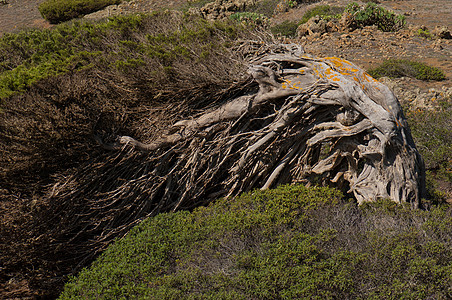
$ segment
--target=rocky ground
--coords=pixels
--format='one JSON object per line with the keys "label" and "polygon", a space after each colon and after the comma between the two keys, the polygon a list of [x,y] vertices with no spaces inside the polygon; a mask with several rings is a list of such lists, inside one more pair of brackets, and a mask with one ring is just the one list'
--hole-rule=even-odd
{"label": "rocky ground", "polygon": [[[448,26],[452,31],[452,9],[451,0],[411,0],[385,1],[381,0],[381,5],[406,16],[408,27],[396,33],[385,33],[371,27],[353,31],[342,30],[331,32],[325,32],[296,38],[289,41],[302,44],[308,53],[320,56],[338,56],[349,60],[366,69],[377,66],[384,60],[388,58],[405,58],[424,62],[441,69],[446,73],[447,80],[439,82],[429,82],[408,78],[403,78],[395,80],[382,79],[391,88],[402,102],[410,103],[414,106],[429,106],[431,102],[443,97],[447,97],[452,94],[452,39],[434,37],[422,37],[416,34],[419,28],[426,28],[433,32],[437,26]],[[41,17],[37,7],[42,0],[0,0],[0,36],[6,33],[28,28],[51,28],[50,24]],[[163,1],[159,0],[134,0],[117,6],[112,6],[85,17],[89,19],[96,19],[109,16],[134,12],[147,12],[161,8],[175,8],[187,4],[186,0]],[[34,298],[26,278],[15,275],[15,279],[0,285],[0,298],[12,299],[16,298],[29,299]],[[310,7],[322,4],[327,4],[337,6],[344,6],[351,1],[345,0],[328,0],[313,4],[299,6],[278,14],[271,19],[271,24],[277,24],[287,20],[299,20]],[[8,211],[9,222],[12,218],[20,222],[21,218],[26,217],[26,212],[19,211],[15,212],[11,204],[21,200],[19,196],[9,201],[0,201],[0,211]],[[452,188],[450,184],[444,186],[444,191],[449,192],[452,199]],[[7,222],[5,214],[0,214],[0,223]],[[10,216],[14,212],[18,216]]]}

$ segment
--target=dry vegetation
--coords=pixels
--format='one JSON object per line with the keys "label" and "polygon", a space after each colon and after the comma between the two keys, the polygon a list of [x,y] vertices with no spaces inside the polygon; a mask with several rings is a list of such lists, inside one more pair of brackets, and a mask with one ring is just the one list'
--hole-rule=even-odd
{"label": "dry vegetation", "polygon": [[[102,233],[102,226],[114,226],[108,220],[108,214],[102,213],[99,206],[91,208],[101,213],[94,222],[85,216],[90,199],[79,197],[76,202],[70,197],[49,197],[55,192],[50,186],[64,185],[70,173],[87,171],[86,182],[102,167],[123,159],[135,160],[137,164],[146,157],[139,153],[129,153],[122,156],[103,150],[94,137],[99,136],[105,141],[117,135],[131,135],[147,141],[168,123],[204,108],[218,105],[232,94],[247,88],[238,84],[245,69],[239,51],[232,51],[243,37],[266,38],[253,29],[226,22],[208,23],[199,17],[169,12],[145,16],[134,16],[114,19],[100,24],[78,23],[63,25],[51,31],[38,31],[16,35],[7,35],[1,40],[3,63],[3,95],[9,95],[2,98],[0,121],[1,178],[4,197],[30,199],[21,208],[30,218],[16,222],[25,222],[17,233],[13,222],[2,227],[3,258],[6,262],[3,272],[7,273],[13,270],[52,278],[51,284],[63,284],[54,273],[61,274],[72,272],[96,254],[92,247],[92,238]],[[130,224],[116,229],[116,233],[124,233],[140,215],[146,215],[145,211],[137,211],[137,215],[119,216],[120,224]],[[114,170],[122,181],[134,175],[124,170]],[[108,190],[105,183],[97,183],[95,188],[97,196]],[[180,115],[164,114],[177,106]],[[46,77],[42,69],[53,70],[54,77]],[[47,280],[37,280],[34,284],[49,284]],[[41,265],[40,269],[29,270],[30,265]],[[56,292],[42,286],[32,288]],[[22,249],[21,258],[16,257],[17,249]],[[107,242],[103,244],[97,244],[96,249],[101,249]],[[73,54],[67,60],[66,51]],[[42,39],[47,39],[47,44],[41,44]],[[8,238],[14,236],[13,242]]]}
{"label": "dry vegetation", "polygon": [[[225,21],[209,23],[198,16],[171,12],[117,18],[96,24],[79,22],[60,25],[49,31],[34,31],[2,36],[0,43],[0,163],[1,197],[16,206],[4,206],[11,212],[10,217],[1,219],[0,242],[3,264],[0,279],[5,282],[14,277],[27,280],[30,291],[25,290],[22,295],[56,297],[69,274],[73,274],[89,263],[117,236],[121,236],[146,216],[171,209],[146,200],[148,190],[141,189],[147,179],[149,154],[127,148],[119,152],[105,150],[119,136],[132,136],[143,142],[152,141],[173,123],[209,109],[217,108],[227,100],[243,94],[258,92],[258,85],[246,74],[244,38],[266,43],[272,37],[254,26]],[[399,210],[387,204],[375,208],[375,218],[349,204],[345,208],[334,205],[315,212],[310,232],[300,240],[288,238],[291,242],[297,244],[306,238],[320,241],[306,244],[297,255],[311,247],[327,247],[322,255],[312,252],[315,262],[309,266],[311,271],[329,271],[326,264],[337,262],[346,266],[351,260],[357,267],[375,254],[378,259],[370,260],[377,267],[387,257],[386,267],[408,272],[407,284],[416,279],[426,296],[451,295],[443,278],[451,264],[447,246],[441,243],[451,237],[447,228],[434,237],[434,226],[449,226],[450,210],[440,208],[430,217],[428,212],[410,215],[409,210]],[[366,251],[373,247],[391,247],[402,241],[400,251],[390,252],[401,262],[394,265],[384,251],[354,256],[360,246],[344,247],[341,240],[327,244],[339,237],[353,240],[356,236],[347,237],[347,230],[367,231],[356,225],[367,226],[363,220],[381,218],[386,221],[399,224],[402,233],[373,240],[357,240]],[[238,254],[237,264],[240,270],[256,268],[272,254],[259,252],[262,246],[256,243]],[[260,288],[259,283],[275,270],[262,268],[257,270],[250,284],[254,284],[252,296],[231,290],[232,296],[272,298],[282,296]],[[177,295],[173,285],[192,285],[189,281],[200,274],[183,269],[175,278],[162,283],[159,291],[165,294],[169,290]],[[337,276],[338,295],[325,286],[325,295],[333,296],[356,295],[360,290],[351,290],[349,269],[344,276]],[[411,235],[399,214],[421,227],[432,229],[432,236]],[[379,285],[370,281],[364,283],[382,293],[390,293],[391,278],[385,278]],[[441,160],[438,167],[449,175],[450,162],[435,154],[431,161]],[[399,295],[414,296],[417,290],[412,287],[404,294],[405,283],[395,282]],[[275,267],[279,273],[293,262],[288,253],[280,253],[284,263]],[[336,226],[344,227],[326,237],[312,228],[329,229]],[[338,198],[337,192],[324,190],[320,202]],[[191,208],[212,199],[202,199],[198,203],[187,201],[182,208]],[[343,218],[323,225],[323,219],[330,220],[330,213],[338,217],[338,210]],[[283,238],[267,248],[274,251],[288,240]],[[213,278],[205,281],[221,285],[228,280]],[[171,165],[163,151],[162,156],[152,158]],[[434,274],[436,288],[423,278]],[[127,197],[115,193],[114,186],[120,186]],[[444,199],[436,194],[432,205],[437,205]],[[253,251],[263,254],[254,260],[249,257]],[[442,129],[439,144],[449,136]],[[445,122],[450,118],[450,107],[446,107]],[[207,240],[218,233],[208,232],[203,238]],[[158,220],[173,220],[171,216],[161,215]],[[273,13],[275,1],[266,1]],[[20,291],[5,295],[9,297],[21,296]],[[273,286],[267,282],[267,287],[280,289],[280,282]],[[264,228],[251,228],[249,235]],[[87,284],[96,282],[87,274]],[[349,220],[362,220],[353,225],[348,224]],[[434,248],[436,252],[430,257],[426,253]],[[382,232],[368,228],[375,236]],[[423,147],[429,145],[422,134]],[[167,192],[163,185],[160,191],[162,195]],[[252,243],[245,238],[238,243]],[[379,275],[387,274],[382,266]],[[195,238],[188,234],[185,241]],[[419,254],[421,259],[417,260],[413,253]],[[186,264],[194,263],[191,257]],[[445,217],[442,224],[439,215]],[[436,264],[427,265],[433,259]]]}

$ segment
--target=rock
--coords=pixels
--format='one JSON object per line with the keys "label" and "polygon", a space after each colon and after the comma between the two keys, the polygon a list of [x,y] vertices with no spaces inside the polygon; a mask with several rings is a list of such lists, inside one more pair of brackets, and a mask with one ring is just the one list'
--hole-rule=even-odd
{"label": "rock", "polygon": [[202,16],[202,13],[200,8],[196,7],[192,7],[188,9],[188,13],[192,15],[197,15]]}
{"label": "rock", "polygon": [[443,50],[444,48],[441,44],[441,39],[436,40],[434,43],[433,43],[431,47],[436,50]]}
{"label": "rock", "polygon": [[444,39],[452,39],[452,36],[450,31],[447,26],[436,26],[434,30],[433,29],[433,34],[439,38]]}
{"label": "rock", "polygon": [[273,13],[275,15],[286,12],[290,9],[289,1],[283,0],[278,3]]}
{"label": "rock", "polygon": [[327,32],[327,21],[326,21],[319,16],[315,16],[310,19],[304,24],[300,25],[297,29],[297,33],[298,37],[302,37],[308,35],[317,35],[319,36]]}
{"label": "rock", "polygon": [[228,17],[237,12],[246,10],[246,8],[256,3],[256,0],[216,0],[216,1],[208,3],[201,8],[201,12],[206,17],[204,18],[212,20],[219,19],[223,19]]}
{"label": "rock", "polygon": [[341,28],[342,26],[342,30],[353,30],[357,28],[356,22],[352,14],[344,12],[339,22],[340,26]]}
{"label": "rock", "polygon": [[338,19],[334,18],[327,22],[327,28],[328,32],[336,32],[340,31],[340,24]]}

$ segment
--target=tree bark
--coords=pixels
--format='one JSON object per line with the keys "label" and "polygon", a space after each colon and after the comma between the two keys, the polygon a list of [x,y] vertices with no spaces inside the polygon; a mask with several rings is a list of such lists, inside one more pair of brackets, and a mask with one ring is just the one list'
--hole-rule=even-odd
{"label": "tree bark", "polygon": [[127,136],[119,137],[117,143],[108,145],[97,141],[108,150],[96,164],[89,163],[76,174],[52,188],[51,198],[64,202],[82,203],[74,224],[90,224],[80,230],[98,232],[97,242],[107,242],[143,218],[160,212],[194,208],[222,196],[233,196],[256,188],[265,189],[286,183],[320,184],[334,186],[355,197],[359,204],[385,197],[399,203],[406,202],[417,208],[425,192],[425,174],[423,161],[416,149],[400,105],[391,91],[352,63],[336,57],[316,58],[304,53],[300,46],[291,45],[251,43],[246,45],[250,67],[248,83],[255,82],[256,91],[240,95],[219,106],[190,119],[176,121],[167,132],[148,144]]}

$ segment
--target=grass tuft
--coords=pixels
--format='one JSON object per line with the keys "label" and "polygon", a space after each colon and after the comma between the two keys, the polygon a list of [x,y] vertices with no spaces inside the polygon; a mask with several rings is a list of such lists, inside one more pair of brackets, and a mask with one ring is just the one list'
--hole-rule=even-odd
{"label": "grass tuft", "polygon": [[345,8],[326,5],[320,5],[314,7],[306,12],[303,16],[300,23],[303,24],[313,17],[318,15],[324,19],[335,18],[340,18],[341,15]]}
{"label": "grass tuft", "polygon": [[441,70],[435,67],[432,67],[420,62],[413,61],[401,59],[391,59],[385,61],[379,66],[368,71],[371,76],[375,78],[386,77],[394,78],[405,77],[410,77],[415,78],[421,80],[433,80],[440,81],[446,79],[445,73]]}
{"label": "grass tuft", "polygon": [[283,36],[290,37],[292,38],[296,36],[296,32],[299,25],[299,23],[298,22],[288,21],[287,20],[283,22],[270,28],[270,30],[274,35],[279,36]]}
{"label": "grass tuft", "polygon": [[98,0],[94,1],[90,0],[47,0],[39,4],[38,8],[42,16],[51,23],[55,24],[74,19],[99,10],[105,7],[110,5],[119,4],[122,0]]}

